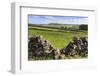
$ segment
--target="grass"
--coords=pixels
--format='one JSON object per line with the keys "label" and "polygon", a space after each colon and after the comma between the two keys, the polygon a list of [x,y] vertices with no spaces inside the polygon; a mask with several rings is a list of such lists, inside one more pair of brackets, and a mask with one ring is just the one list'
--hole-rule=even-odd
{"label": "grass", "polygon": [[81,32],[71,31],[65,31],[54,29],[53,30],[48,28],[37,27],[33,28],[35,27],[29,27],[28,33],[29,37],[31,36],[35,36],[33,35],[38,36],[39,35],[43,36],[43,39],[45,39],[49,41],[53,46],[55,48],[59,49],[63,48],[68,45],[69,42],[72,41],[73,36],[80,37],[86,36],[87,34],[87,32],[79,31]]}

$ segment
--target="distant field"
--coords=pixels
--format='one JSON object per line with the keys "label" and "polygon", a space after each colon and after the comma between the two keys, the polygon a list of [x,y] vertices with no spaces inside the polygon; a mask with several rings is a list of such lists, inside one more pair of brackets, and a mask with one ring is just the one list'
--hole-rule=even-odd
{"label": "distant field", "polygon": [[75,32],[77,31],[70,31],[60,30],[55,28],[55,29],[50,28],[38,27],[34,26],[36,27],[32,26],[29,26],[28,30],[29,28],[28,33],[29,37],[30,37],[35,35],[36,36],[40,35],[44,37],[43,38],[49,41],[54,47],[55,48],[61,49],[62,48],[66,46],[67,46],[67,44],[71,41],[72,41],[73,36],[80,37],[86,36],[87,34],[87,32],[85,31]]}

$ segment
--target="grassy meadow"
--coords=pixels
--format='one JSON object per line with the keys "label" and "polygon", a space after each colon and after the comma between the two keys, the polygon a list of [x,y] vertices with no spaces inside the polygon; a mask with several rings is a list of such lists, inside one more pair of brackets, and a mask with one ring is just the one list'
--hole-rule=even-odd
{"label": "grassy meadow", "polygon": [[[55,48],[60,49],[66,46],[67,46],[67,45],[71,40],[72,42],[72,39],[74,36],[79,37],[83,37],[87,35],[88,34],[87,31],[75,31],[63,30],[53,27],[55,28],[51,28],[45,27],[47,28],[43,27],[33,26],[28,26],[28,37],[35,36],[39,36],[40,34],[43,38],[44,39],[48,40],[53,46]],[[75,25],[74,26],[75,28]]]}

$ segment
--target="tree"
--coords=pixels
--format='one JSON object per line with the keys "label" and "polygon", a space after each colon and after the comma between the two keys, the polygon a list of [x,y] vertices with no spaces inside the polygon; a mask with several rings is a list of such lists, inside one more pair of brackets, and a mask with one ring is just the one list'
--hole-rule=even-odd
{"label": "tree", "polygon": [[67,26],[61,26],[60,29],[63,30],[67,30]]}
{"label": "tree", "polygon": [[79,27],[80,30],[88,30],[88,25],[84,24],[81,24]]}

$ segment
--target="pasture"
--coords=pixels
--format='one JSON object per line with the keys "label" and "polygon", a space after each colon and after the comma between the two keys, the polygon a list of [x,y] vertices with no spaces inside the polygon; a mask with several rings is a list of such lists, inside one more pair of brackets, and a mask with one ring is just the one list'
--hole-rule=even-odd
{"label": "pasture", "polygon": [[45,38],[49,43],[53,45],[54,48],[60,49],[66,47],[71,40],[72,42],[72,40],[74,36],[79,37],[83,37],[88,35],[88,32],[86,31],[72,31],[64,30],[53,28],[54,29],[50,28],[38,27],[34,26],[36,27],[32,26],[28,26],[28,37],[37,36],[42,36],[44,40]]}

